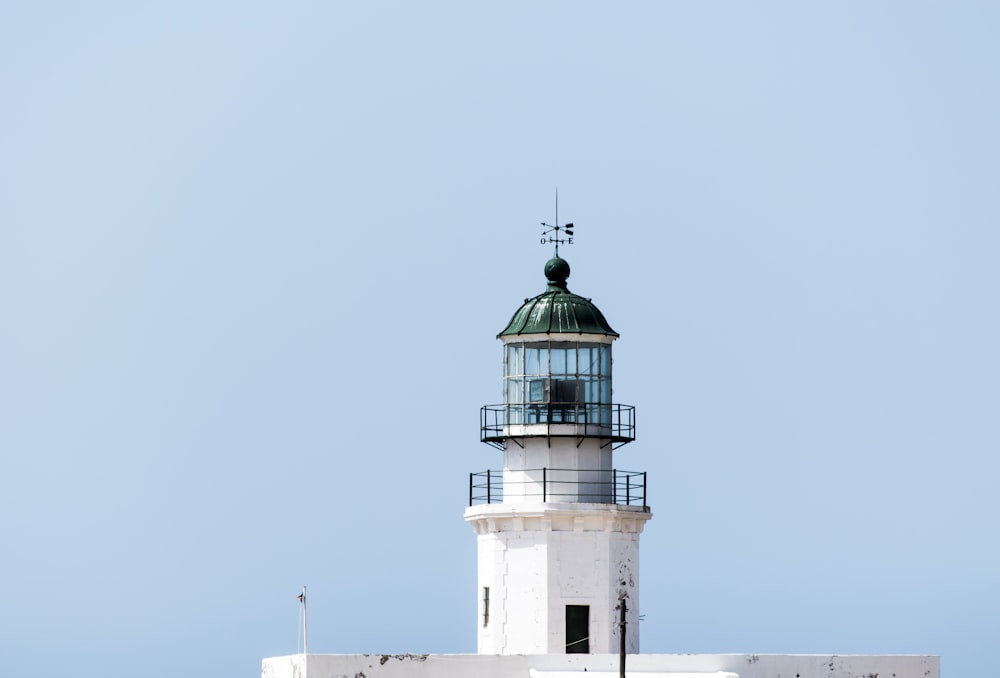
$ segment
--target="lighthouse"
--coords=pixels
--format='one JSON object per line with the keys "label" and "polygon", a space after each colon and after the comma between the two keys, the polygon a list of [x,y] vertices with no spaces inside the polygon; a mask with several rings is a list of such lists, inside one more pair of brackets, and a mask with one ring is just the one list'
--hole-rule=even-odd
{"label": "lighthouse", "polygon": [[[364,653],[360,654],[296,654],[263,659],[260,678],[341,678],[348,675],[376,678],[608,678],[639,675],[649,678],[847,678],[878,675],[900,678],[940,678],[939,657],[876,655],[639,654],[639,538],[650,516],[645,473],[620,467],[615,452],[635,439],[635,408],[612,401],[612,346],[619,335],[592,301],[569,291],[570,265],[556,252],[544,266],[544,292],[524,301],[498,336],[503,350],[502,403],[481,407],[481,440],[501,453],[494,468],[469,474],[467,519],[477,534],[477,654]],[[556,245],[571,225],[547,227],[555,232]],[[369,638],[379,640],[380,628],[373,624]],[[400,576],[405,576],[406,562],[398,562]],[[721,602],[710,598],[705,605],[720,606]]]}
{"label": "lighthouse", "polygon": [[476,531],[478,554],[477,653],[498,655],[581,654],[618,653],[623,643],[627,653],[639,653],[639,537],[651,514],[647,501],[645,472],[617,468],[614,452],[635,438],[635,408],[612,401],[612,344],[619,337],[594,303],[568,290],[570,267],[557,251],[544,267],[546,290],[521,304],[497,338],[503,343],[503,403],[481,407],[481,441],[502,452],[502,467],[469,474],[469,504],[464,517]]}

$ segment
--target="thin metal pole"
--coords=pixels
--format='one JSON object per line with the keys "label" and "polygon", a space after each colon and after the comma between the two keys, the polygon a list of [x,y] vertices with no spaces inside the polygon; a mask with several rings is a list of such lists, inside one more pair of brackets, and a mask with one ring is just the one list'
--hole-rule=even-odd
{"label": "thin metal pole", "polygon": [[621,678],[625,678],[626,674],[626,600],[624,596],[620,600],[620,661],[619,673]]}
{"label": "thin metal pole", "polygon": [[491,504],[491,471],[487,469],[487,504]]}
{"label": "thin metal pole", "polygon": [[303,604],[303,630],[304,634],[303,647],[304,653],[308,658],[308,637],[307,594],[307,587],[303,586],[302,602]]}
{"label": "thin metal pole", "polygon": [[543,467],[543,503],[547,502],[547,472],[545,467]]}

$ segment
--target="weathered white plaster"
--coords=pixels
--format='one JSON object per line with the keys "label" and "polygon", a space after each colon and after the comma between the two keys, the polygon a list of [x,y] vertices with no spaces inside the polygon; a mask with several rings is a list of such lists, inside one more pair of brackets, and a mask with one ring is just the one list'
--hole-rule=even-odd
{"label": "weathered white plaster", "polygon": [[[594,503],[610,503],[614,501],[613,490],[612,452],[609,444],[601,448],[602,440],[594,438],[568,438],[562,439],[527,438],[507,442],[504,452],[503,484],[504,490],[503,503],[566,503],[571,502]],[[586,427],[573,425],[551,426],[551,428],[582,429]],[[539,425],[519,427],[531,430]]]}
{"label": "weathered white plaster", "polygon": [[[519,442],[524,442],[522,438],[531,436],[542,437],[546,436],[563,437],[572,437],[589,436],[595,438],[602,437],[607,438],[612,435],[612,429],[610,425],[594,423],[554,423],[516,424],[509,424],[502,426],[503,435],[510,438],[517,438]],[[543,438],[542,443],[546,442]]]}
{"label": "weathered white plaster", "polygon": [[[619,657],[614,654],[570,655],[560,654],[525,655],[455,655],[370,654],[364,655],[295,655],[263,659],[262,678],[531,678],[564,678],[617,677]],[[939,658],[930,656],[789,655],[705,654],[647,654],[627,656],[626,674],[631,678],[718,678],[722,675],[744,678],[914,678],[940,678]]]}
{"label": "weathered white plaster", "polygon": [[[478,609],[478,652],[488,654],[517,654],[566,653],[565,605],[588,605],[590,609],[590,653],[615,653],[620,645],[617,607],[621,596],[626,598],[626,643],[629,653],[639,652],[639,535],[652,514],[641,507],[609,504],[560,503],[506,504],[471,506],[464,514],[477,533],[479,602]],[[490,587],[490,609],[487,621],[483,588]]]}
{"label": "weathered white plaster", "polygon": [[[716,672],[641,672],[642,678],[739,678],[738,674],[731,672],[720,671]],[[529,674],[530,678],[579,678],[580,671],[553,671],[530,669]],[[621,671],[586,671],[587,678],[619,678]]]}

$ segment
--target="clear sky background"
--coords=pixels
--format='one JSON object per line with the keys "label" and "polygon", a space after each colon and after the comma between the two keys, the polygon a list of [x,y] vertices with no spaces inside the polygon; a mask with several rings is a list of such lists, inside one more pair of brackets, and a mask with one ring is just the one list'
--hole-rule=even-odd
{"label": "clear sky background", "polygon": [[469,472],[500,467],[500,453],[478,442],[479,407],[501,400],[499,332],[523,299],[544,289],[539,221],[552,221],[557,186],[560,219],[577,224],[569,289],[592,298],[622,337],[615,345],[615,400],[637,407],[638,440],[616,454],[617,468],[648,471],[653,518],[642,539],[642,647],[645,652],[940,653],[945,676],[995,674],[1000,602],[1000,358],[1000,197],[1000,6],[987,2],[387,3],[75,3],[6,1],[0,8],[0,654],[8,676],[256,677],[261,658],[296,651],[299,587],[310,590],[310,649],[317,652],[475,652],[475,536],[463,519]]}

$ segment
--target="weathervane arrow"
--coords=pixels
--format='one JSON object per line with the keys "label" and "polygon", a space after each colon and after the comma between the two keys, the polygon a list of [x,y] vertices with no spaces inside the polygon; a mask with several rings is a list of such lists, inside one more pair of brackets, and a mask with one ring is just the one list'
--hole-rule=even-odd
{"label": "weathervane arrow", "polygon": [[560,244],[573,244],[574,228],[574,223],[568,223],[560,226],[558,220],[558,189],[556,192],[556,213],[555,226],[542,221],[543,230],[541,240],[541,245],[552,243],[555,245],[555,257],[559,256],[558,249]]}

